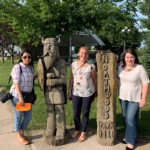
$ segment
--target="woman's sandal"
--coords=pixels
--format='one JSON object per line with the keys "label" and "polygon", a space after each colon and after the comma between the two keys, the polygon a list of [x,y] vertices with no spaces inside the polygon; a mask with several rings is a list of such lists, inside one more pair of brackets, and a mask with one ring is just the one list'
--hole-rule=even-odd
{"label": "woman's sandal", "polygon": [[28,145],[30,142],[27,140],[23,138],[18,138],[18,142],[19,142],[24,145]]}
{"label": "woman's sandal", "polygon": [[76,138],[80,132],[81,131],[74,131],[74,132],[71,136],[72,139]]}
{"label": "woman's sandal", "polygon": [[130,148],[127,146],[126,145],[126,150],[134,150],[134,148]]}
{"label": "woman's sandal", "polygon": [[124,138],[122,141],[122,144],[127,144],[127,143]]}
{"label": "woman's sandal", "polygon": [[85,135],[81,135],[78,140],[80,142],[82,142],[86,140],[86,136]]}
{"label": "woman's sandal", "polygon": [[[126,149],[127,150],[134,150],[134,145],[130,144],[127,144]],[[130,148],[131,147],[133,148]]]}

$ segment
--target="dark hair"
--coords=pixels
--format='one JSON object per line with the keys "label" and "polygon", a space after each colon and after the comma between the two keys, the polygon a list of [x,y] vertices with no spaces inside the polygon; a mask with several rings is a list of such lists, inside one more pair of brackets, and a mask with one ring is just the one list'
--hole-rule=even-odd
{"label": "dark hair", "polygon": [[126,64],[125,59],[126,54],[128,53],[132,54],[135,58],[135,62],[136,64],[140,64],[139,60],[135,51],[136,50],[131,49],[133,48],[130,48],[126,49],[123,55],[122,60],[122,64],[123,62],[122,67],[125,67]]}
{"label": "dark hair", "polygon": [[29,50],[25,50],[21,52],[20,57],[18,63],[22,62],[22,57],[24,53],[27,53],[31,55],[31,62],[28,64],[31,66],[33,66],[33,59],[32,54]]}

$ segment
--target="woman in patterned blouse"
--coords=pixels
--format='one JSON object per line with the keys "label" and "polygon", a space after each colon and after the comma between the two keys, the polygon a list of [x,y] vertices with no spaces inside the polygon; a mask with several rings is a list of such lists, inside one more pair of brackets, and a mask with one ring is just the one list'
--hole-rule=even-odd
{"label": "woman in patterned blouse", "polygon": [[71,71],[70,82],[69,86],[68,97],[71,97],[73,105],[74,119],[75,126],[75,130],[73,134],[70,136],[75,139],[80,132],[80,126],[81,122],[80,120],[81,110],[83,110],[82,119],[82,125],[81,134],[78,140],[78,141],[83,142],[86,138],[86,132],[88,124],[89,118],[90,109],[92,102],[97,94],[97,82],[96,69],[94,65],[90,62],[87,61],[88,57],[88,48],[84,46],[80,48],[78,53],[79,59],[80,60],[74,61],[71,65]]}

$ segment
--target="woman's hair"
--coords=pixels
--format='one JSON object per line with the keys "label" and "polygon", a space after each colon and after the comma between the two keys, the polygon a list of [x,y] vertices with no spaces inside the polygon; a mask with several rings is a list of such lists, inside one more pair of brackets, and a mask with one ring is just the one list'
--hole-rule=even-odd
{"label": "woman's hair", "polygon": [[25,50],[21,52],[20,57],[18,63],[22,62],[22,57],[24,53],[27,53],[31,55],[31,62],[28,64],[31,66],[33,66],[33,59],[32,54],[29,50]]}
{"label": "woman's hair", "polygon": [[135,51],[136,50],[131,49],[133,48],[129,48],[127,49],[126,49],[123,55],[122,60],[122,67],[125,67],[126,64],[125,59],[126,54],[128,53],[132,54],[135,58],[135,62],[133,63],[140,64],[139,60]]}
{"label": "woman's hair", "polygon": [[81,46],[83,47],[80,47],[78,52],[80,52],[81,49],[85,49],[87,52],[88,54],[89,52],[89,47],[85,46]]}

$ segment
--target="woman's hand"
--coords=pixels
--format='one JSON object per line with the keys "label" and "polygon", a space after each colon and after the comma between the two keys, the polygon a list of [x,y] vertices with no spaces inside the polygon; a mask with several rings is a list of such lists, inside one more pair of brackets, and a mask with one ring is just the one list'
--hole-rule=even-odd
{"label": "woman's hand", "polygon": [[34,78],[32,79],[36,80],[38,76],[38,74],[34,75]]}
{"label": "woman's hand", "polygon": [[142,97],[139,103],[139,107],[141,108],[145,106],[146,102],[146,98],[148,93],[148,87],[149,87],[148,83],[146,84],[144,84],[142,88]]}
{"label": "woman's hand", "polygon": [[139,103],[139,107],[141,108],[145,106],[146,102],[146,100],[145,99],[141,99]]}
{"label": "woman's hand", "polygon": [[17,92],[20,105],[24,106],[24,102],[25,103],[23,98],[21,90],[20,85],[19,83],[16,83],[15,86]]}
{"label": "woman's hand", "polygon": [[72,100],[72,93],[70,92],[68,92],[68,99],[71,100]]}
{"label": "woman's hand", "polygon": [[19,98],[19,102],[21,106],[24,106],[25,102],[24,102],[23,98]]}

